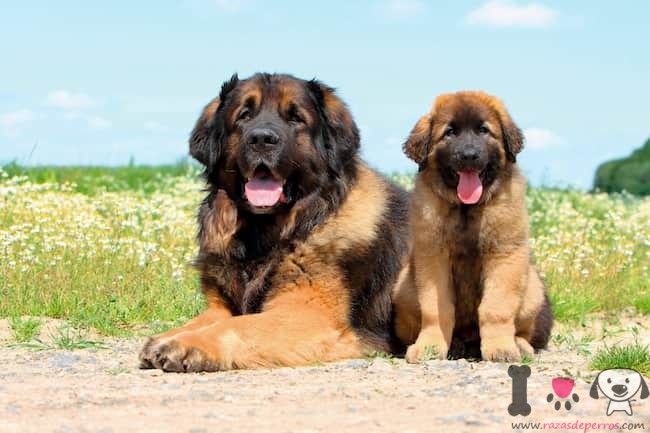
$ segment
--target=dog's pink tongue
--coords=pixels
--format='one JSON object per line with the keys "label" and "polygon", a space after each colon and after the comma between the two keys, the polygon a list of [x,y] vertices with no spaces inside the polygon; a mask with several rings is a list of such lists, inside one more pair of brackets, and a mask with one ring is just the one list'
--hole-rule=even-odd
{"label": "dog's pink tongue", "polygon": [[272,178],[254,178],[245,183],[245,194],[248,201],[254,206],[260,207],[269,206],[273,206],[279,202],[282,196],[282,184],[278,181]]}
{"label": "dog's pink tongue", "polygon": [[480,199],[482,194],[483,188],[478,171],[462,171],[458,172],[459,178],[459,182],[457,188],[457,195],[463,204],[476,204]]}

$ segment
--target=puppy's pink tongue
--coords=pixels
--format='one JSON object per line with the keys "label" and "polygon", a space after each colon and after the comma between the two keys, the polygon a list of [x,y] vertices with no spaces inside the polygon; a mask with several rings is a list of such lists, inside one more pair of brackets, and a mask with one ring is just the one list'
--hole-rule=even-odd
{"label": "puppy's pink tongue", "polygon": [[282,190],[282,183],[272,178],[254,178],[245,183],[245,194],[248,201],[254,206],[258,207],[273,206],[281,200],[283,191]]}
{"label": "puppy's pink tongue", "polygon": [[457,188],[457,195],[463,204],[476,204],[480,199],[482,194],[483,188],[478,171],[462,171],[458,172],[459,178],[459,182]]}

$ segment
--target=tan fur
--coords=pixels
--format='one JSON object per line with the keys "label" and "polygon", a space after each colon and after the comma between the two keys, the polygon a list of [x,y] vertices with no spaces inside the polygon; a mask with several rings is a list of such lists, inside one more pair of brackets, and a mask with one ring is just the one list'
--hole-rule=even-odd
{"label": "tan fur", "polygon": [[[522,353],[529,354],[537,316],[544,301],[544,288],[529,260],[528,223],[524,199],[526,184],[516,165],[507,165],[512,170],[507,174],[501,174],[492,187],[485,190],[467,225],[461,223],[455,193],[441,183],[438,177],[435,156],[445,125],[453,119],[451,107],[469,103],[483,105],[489,112],[488,126],[501,144],[501,163],[508,164],[503,135],[518,131],[500,100],[479,92],[463,92],[462,100],[455,94],[443,95],[436,99],[431,112],[419,121],[405,146],[405,152],[415,160],[420,154],[426,161],[426,168],[418,174],[412,202],[411,223],[415,235],[410,269],[402,285],[397,287],[394,294],[397,334],[409,346],[406,357],[409,362],[419,362],[429,346],[433,347],[441,358],[446,358],[451,345],[454,331],[463,331],[477,325],[480,333],[482,358],[495,361],[518,361]],[[463,259],[468,243],[474,248],[478,257]],[[478,298],[478,284],[483,284],[483,296]],[[423,131],[424,125],[431,125],[431,131]]]}
{"label": "tan fur", "polygon": [[237,217],[237,209],[234,203],[228,197],[225,191],[220,190],[217,195],[212,207],[209,211],[208,219],[209,223],[205,225],[204,230],[199,239],[202,250],[209,253],[224,254],[228,249],[232,238],[240,227]]}
{"label": "tan fur", "polygon": [[[386,195],[383,180],[363,163],[359,163],[357,186],[351,190],[345,202],[338,212],[338,216],[330,223],[316,230],[308,242],[307,247],[324,248],[323,254],[336,257],[347,250],[356,246],[362,246],[371,242],[376,236],[378,227],[376,223],[379,219],[386,206]],[[347,236],[350,233],[355,233],[354,237]]]}
{"label": "tan fur", "polygon": [[214,99],[205,107],[203,112],[201,118],[204,123],[213,118],[220,104],[220,100],[218,97]]}

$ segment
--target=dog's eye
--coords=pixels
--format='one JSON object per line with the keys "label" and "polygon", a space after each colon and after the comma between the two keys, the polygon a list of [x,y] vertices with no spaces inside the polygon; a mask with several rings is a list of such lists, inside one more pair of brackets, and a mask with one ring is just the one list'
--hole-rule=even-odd
{"label": "dog's eye", "polygon": [[238,113],[236,121],[245,120],[246,120],[250,118],[251,116],[251,111],[249,108],[245,107]]}
{"label": "dog's eye", "polygon": [[629,383],[629,378],[626,378],[625,381],[627,383]]}
{"label": "dog's eye", "polygon": [[445,130],[443,134],[443,137],[446,138],[450,137],[455,134],[455,130],[452,126],[448,126]]}
{"label": "dog's eye", "polygon": [[611,383],[612,382],[611,378],[608,378],[607,381],[607,383]]}
{"label": "dog's eye", "polygon": [[291,108],[288,113],[288,119],[290,122],[299,123],[305,123],[305,121],[298,110],[294,107],[291,107]]}
{"label": "dog's eye", "polygon": [[489,134],[490,132],[490,130],[484,125],[483,125],[479,127],[479,133],[482,134]]}

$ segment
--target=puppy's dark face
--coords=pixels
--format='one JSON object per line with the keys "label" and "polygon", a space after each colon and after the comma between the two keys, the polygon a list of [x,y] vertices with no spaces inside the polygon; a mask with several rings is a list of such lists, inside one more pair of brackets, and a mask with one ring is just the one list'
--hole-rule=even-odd
{"label": "puppy's dark face", "polygon": [[240,208],[258,214],[281,212],[290,208],[299,200],[327,186],[328,180],[337,176],[356,154],[359,144],[358,130],[347,108],[334,94],[332,89],[316,81],[305,81],[286,75],[258,74],[246,80],[240,80],[235,76],[223,85],[220,96],[206,107],[193,132],[190,141],[190,153],[206,166],[208,181],[217,188],[224,189]]}
{"label": "puppy's dark face", "polygon": [[488,200],[492,193],[498,188],[499,178],[507,174],[509,164],[516,162],[516,155],[522,148],[523,136],[499,100],[482,92],[460,92],[455,94],[441,95],[436,99],[432,112],[422,118],[416,125],[404,147],[406,154],[419,163],[422,169],[429,170],[441,195],[451,201],[471,205]]}

